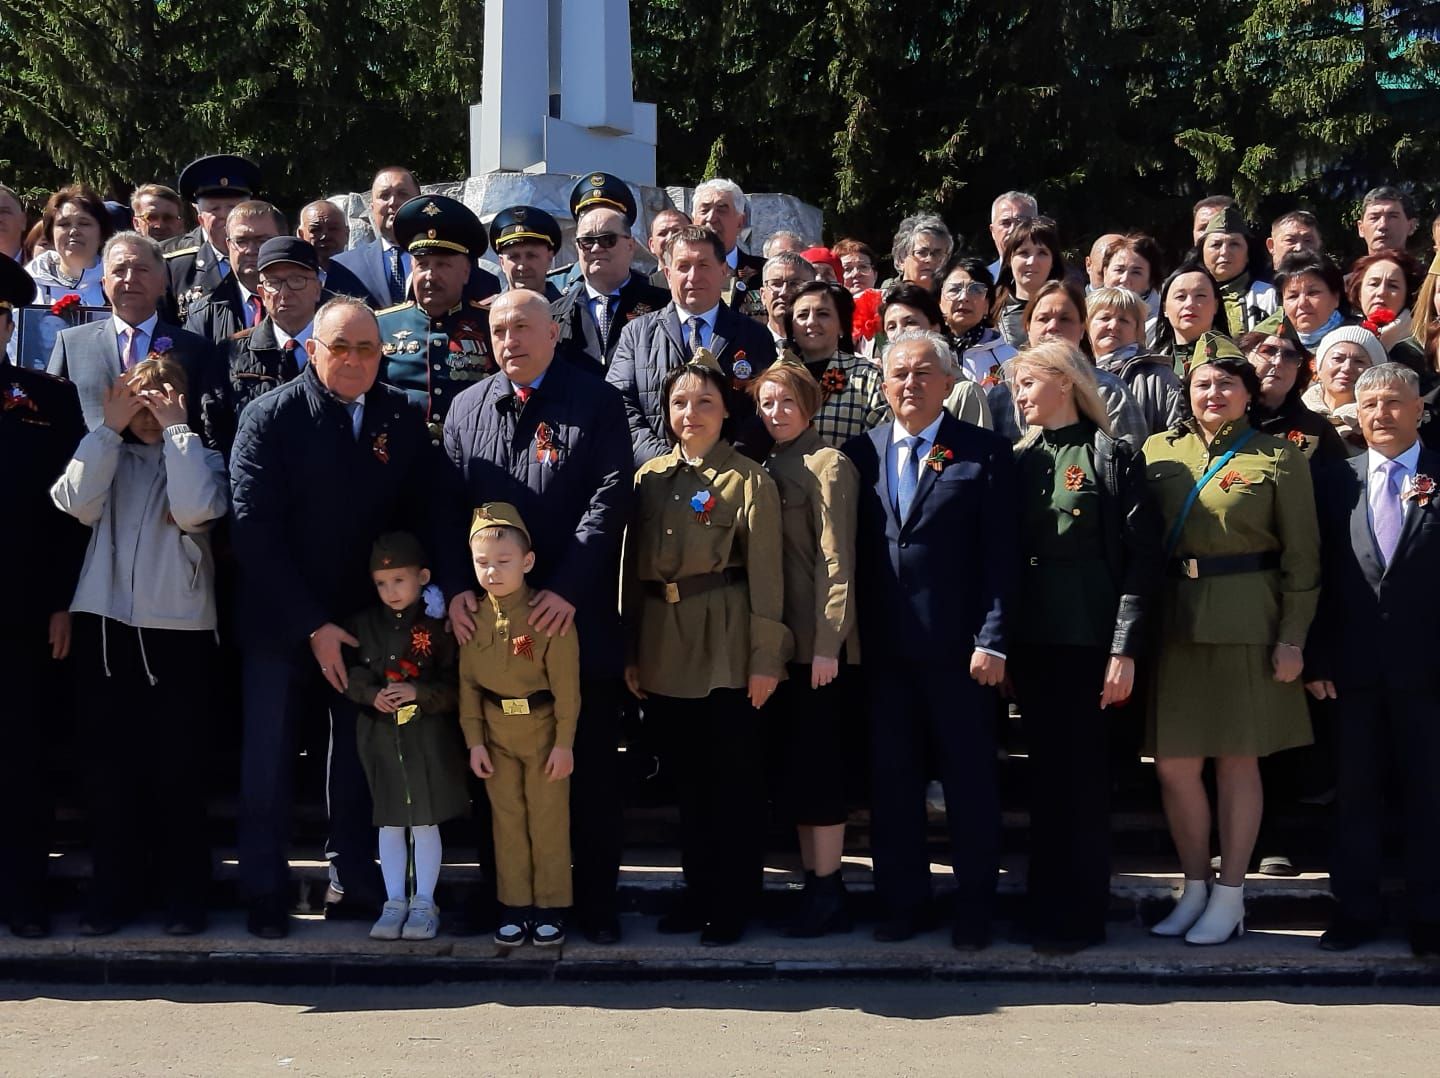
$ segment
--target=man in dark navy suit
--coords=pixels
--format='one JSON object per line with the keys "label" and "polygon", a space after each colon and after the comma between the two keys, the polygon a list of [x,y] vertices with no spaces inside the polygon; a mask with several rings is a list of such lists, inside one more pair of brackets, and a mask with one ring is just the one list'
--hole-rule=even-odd
{"label": "man in dark navy suit", "polygon": [[843,446],[861,474],[857,540],[858,610],[871,696],[872,826],[876,886],[885,917],[874,932],[879,941],[904,941],[930,925],[930,879],[926,840],[925,789],[932,765],[937,768],[944,788],[957,892],[952,943],[961,950],[977,950],[987,945],[999,864],[999,813],[994,722],[995,690],[1006,674],[1006,610],[1017,572],[1018,523],[1013,459],[1009,441],[945,413],[944,402],[957,377],[955,361],[944,337],[913,329],[896,336],[884,358],[884,391],[895,418]]}
{"label": "man in dark navy suit", "polygon": [[391,166],[377,172],[372,182],[370,214],[375,233],[373,239],[334,256],[332,262],[350,271],[366,287],[371,307],[382,309],[404,302],[408,276],[412,266],[409,253],[396,244],[394,230],[395,217],[400,207],[421,193],[413,173],[403,167]]}
{"label": "man in dark navy suit", "polygon": [[1337,838],[1331,882],[1339,910],[1319,945],[1326,950],[1347,951],[1378,936],[1384,915],[1380,889],[1386,788],[1398,789],[1404,804],[1405,869],[1411,946],[1417,957],[1440,958],[1440,650],[1440,620],[1432,594],[1440,562],[1440,454],[1419,444],[1419,428],[1424,409],[1416,373],[1402,365],[1388,362],[1365,372],[1355,384],[1358,416],[1368,451],[1320,474],[1317,481],[1323,564],[1321,602],[1307,652],[1306,684],[1313,697],[1337,700]]}

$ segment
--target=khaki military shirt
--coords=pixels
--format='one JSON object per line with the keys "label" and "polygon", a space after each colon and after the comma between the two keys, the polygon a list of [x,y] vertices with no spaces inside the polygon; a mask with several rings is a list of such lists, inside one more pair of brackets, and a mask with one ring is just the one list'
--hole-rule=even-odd
{"label": "khaki military shirt", "polygon": [[484,698],[483,689],[504,698],[518,700],[547,689],[554,695],[554,702],[529,704],[531,717],[539,719],[555,718],[555,746],[572,750],[580,707],[579,650],[578,637],[573,625],[565,636],[549,636],[529,626],[531,589],[524,587],[501,600],[487,594],[480,601],[474,634],[460,650],[460,722],[468,748],[486,743],[485,719],[505,715],[502,705]]}
{"label": "khaki military shirt", "polygon": [[848,662],[859,662],[853,585],[857,518],[858,474],[848,458],[826,444],[821,434],[811,427],[793,441],[773,448],[764,465],[780,490],[784,589],[784,623],[794,637],[794,662],[810,663],[814,657],[837,658],[844,643]]}
{"label": "khaki military shirt", "polygon": [[[1279,552],[1280,569],[1191,579],[1168,577],[1165,594],[1164,632],[1167,637],[1196,643],[1272,645],[1281,642],[1303,647],[1317,606],[1320,571],[1318,527],[1309,466],[1303,454],[1290,442],[1257,432],[1203,489],[1186,520],[1172,558],[1212,557]],[[1225,425],[1207,447],[1197,425],[1172,443],[1168,433],[1154,434],[1145,444],[1146,476],[1163,517],[1167,538],[1190,490],[1207,469],[1251,427],[1243,420]]]}
{"label": "khaki military shirt", "polygon": [[[622,608],[627,628],[629,662],[639,667],[640,684],[644,690],[680,698],[702,698],[717,688],[744,688],[750,675],[782,676],[792,645],[784,620],[779,491],[764,469],[721,440],[701,461],[687,462],[677,448],[642,465],[636,477],[637,503],[625,543]],[[649,587],[727,570],[742,569],[746,581],[718,587],[671,604]],[[703,513],[692,506],[714,501]]]}

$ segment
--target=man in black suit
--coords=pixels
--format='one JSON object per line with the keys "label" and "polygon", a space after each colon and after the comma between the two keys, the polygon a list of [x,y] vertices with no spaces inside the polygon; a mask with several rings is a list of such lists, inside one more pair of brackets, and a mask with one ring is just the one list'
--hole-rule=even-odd
{"label": "man in black suit", "polygon": [[253,200],[238,204],[229,214],[226,227],[226,250],[231,271],[212,292],[191,304],[185,322],[186,329],[219,344],[243,329],[256,327],[264,316],[264,299],[259,292],[258,252],[267,240],[287,234],[287,224],[283,214],[269,202]]}
{"label": "man in black suit", "polygon": [[716,178],[702,183],[695,189],[693,199],[693,216],[695,224],[715,232],[726,250],[725,260],[730,276],[725,289],[725,302],[738,312],[764,320],[765,314],[759,291],[765,259],[740,249],[738,245],[739,234],[748,221],[748,201],[741,187],[728,179]]}
{"label": "man in black suit", "polygon": [[665,438],[666,418],[661,386],[669,371],[686,363],[701,346],[714,353],[732,388],[727,402],[726,436],[753,459],[761,459],[773,443],[757,419],[754,403],[745,387],[776,358],[772,337],[761,325],[731,310],[720,301],[725,281],[724,247],[713,231],[689,225],[672,236],[664,254],[671,285],[671,302],[662,309],[638,317],[624,326],[605,379],[620,390],[625,402],[636,467],[670,450]]}
{"label": "man in black suit", "polygon": [[412,267],[410,255],[396,244],[394,229],[395,216],[401,206],[421,193],[413,173],[404,167],[388,166],[377,172],[372,182],[370,213],[375,235],[371,240],[334,256],[332,262],[350,271],[366,287],[371,307],[380,310],[405,302],[407,281]]}
{"label": "man in black suit", "polygon": [[102,284],[114,311],[109,319],[60,330],[46,368],[50,374],[71,380],[77,389],[87,428],[93,430],[103,423],[103,396],[119,375],[154,352],[165,352],[184,366],[190,389],[188,403],[192,430],[203,430],[198,402],[210,380],[213,351],[210,342],[163,319],[157,311],[166,289],[165,263],[158,243],[131,231],[112,236],[102,252]]}
{"label": "man in black suit", "polygon": [[1349,950],[1378,936],[1384,915],[1380,890],[1387,787],[1399,790],[1404,804],[1405,867],[1411,947],[1418,957],[1440,958],[1440,692],[1440,623],[1432,596],[1440,542],[1440,455],[1418,442],[1423,403],[1416,374],[1402,364],[1386,363],[1366,371],[1355,384],[1359,423],[1368,447],[1365,453],[1333,466],[1316,477],[1323,564],[1321,600],[1307,653],[1306,685],[1313,697],[1337,700],[1337,839],[1331,883],[1339,910],[1319,945],[1326,950]]}
{"label": "man in black suit", "polygon": [[952,942],[958,949],[975,950],[987,946],[999,865],[999,814],[994,716],[996,688],[1006,675],[1006,610],[1017,572],[1018,529],[1014,466],[1009,441],[945,413],[944,402],[958,375],[950,348],[939,334],[911,329],[895,337],[884,358],[884,392],[896,419],[850,440],[843,449],[860,471],[856,575],[863,650],[869,675],[873,782],[872,827],[876,886],[885,917],[874,933],[882,941],[906,940],[929,925],[930,876],[925,844],[925,788],[933,766],[943,782],[957,892]]}
{"label": "man in black suit", "polygon": [[571,192],[570,207],[576,223],[576,243],[580,275],[552,305],[552,314],[560,328],[556,354],[603,376],[619,342],[621,330],[630,320],[665,306],[671,300],[668,291],[655,287],[631,268],[637,244],[630,233],[636,218],[636,203],[627,183],[606,173],[593,173],[579,181]]}
{"label": "man in black suit", "polygon": [[348,295],[369,301],[369,290],[350,270],[332,260],[347,249],[350,231],[348,219],[338,206],[328,200],[320,199],[307,204],[299,214],[296,236],[310,244],[314,249],[318,263],[320,285],[330,293]]}

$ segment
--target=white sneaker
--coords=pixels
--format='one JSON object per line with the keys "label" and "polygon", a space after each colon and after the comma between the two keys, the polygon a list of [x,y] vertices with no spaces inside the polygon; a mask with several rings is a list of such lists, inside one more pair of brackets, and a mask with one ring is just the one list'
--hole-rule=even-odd
{"label": "white sneaker", "polygon": [[432,900],[416,896],[409,903],[408,916],[405,920],[401,936],[407,940],[427,940],[435,938],[438,931],[439,921],[438,909]]}
{"label": "white sneaker", "polygon": [[369,934],[371,939],[384,940],[397,940],[401,938],[402,928],[406,920],[407,904],[404,900],[389,900],[384,904],[381,916],[374,924]]}

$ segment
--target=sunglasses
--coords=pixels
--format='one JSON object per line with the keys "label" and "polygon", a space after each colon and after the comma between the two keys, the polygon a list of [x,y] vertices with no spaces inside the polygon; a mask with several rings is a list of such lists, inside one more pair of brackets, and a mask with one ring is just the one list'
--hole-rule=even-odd
{"label": "sunglasses", "polygon": [[613,249],[620,238],[616,233],[603,233],[594,235],[577,236],[575,241],[580,250],[591,251],[598,249]]}
{"label": "sunglasses", "polygon": [[1265,343],[1256,346],[1253,350],[1257,355],[1266,360],[1274,360],[1279,359],[1291,362],[1299,362],[1300,354],[1292,348]]}

